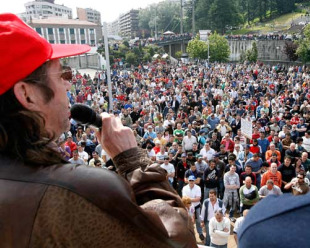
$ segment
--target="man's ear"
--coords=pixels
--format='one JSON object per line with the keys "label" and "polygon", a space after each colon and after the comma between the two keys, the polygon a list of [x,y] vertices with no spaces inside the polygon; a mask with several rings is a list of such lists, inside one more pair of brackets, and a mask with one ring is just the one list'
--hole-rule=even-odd
{"label": "man's ear", "polygon": [[13,89],[14,91],[14,93],[17,99],[22,105],[24,107],[27,109],[34,111],[38,111],[39,110],[38,106],[40,106],[40,105],[38,101],[39,98],[37,97],[41,94],[38,94],[38,90],[34,85],[21,81],[19,81],[19,82],[15,84]]}

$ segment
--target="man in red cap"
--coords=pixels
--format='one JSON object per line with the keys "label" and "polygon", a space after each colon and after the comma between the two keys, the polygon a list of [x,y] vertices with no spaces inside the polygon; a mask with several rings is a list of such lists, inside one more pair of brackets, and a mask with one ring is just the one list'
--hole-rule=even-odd
{"label": "man in red cap", "polygon": [[181,200],[166,180],[166,171],[157,164],[153,164],[138,147],[131,129],[124,127],[119,119],[106,113],[102,114],[102,129],[97,132],[97,138],[118,169],[119,176],[106,170],[79,165],[69,164],[62,159],[55,142],[60,135],[69,130],[70,124],[69,102],[66,93],[71,87],[67,71],[65,75],[59,59],[60,58],[81,54],[90,50],[89,45],[78,45],[50,44],[13,14],[0,14],[0,138],[0,242],[2,247],[114,247],[196,247],[195,237],[189,224],[187,212]]}

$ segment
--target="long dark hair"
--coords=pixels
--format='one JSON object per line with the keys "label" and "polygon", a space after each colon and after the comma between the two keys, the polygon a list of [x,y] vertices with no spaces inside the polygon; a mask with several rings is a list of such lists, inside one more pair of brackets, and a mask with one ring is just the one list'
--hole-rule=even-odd
{"label": "long dark hair", "polygon": [[[64,162],[61,156],[53,142],[54,138],[54,134],[49,134],[45,129],[45,122],[40,113],[27,110],[22,106],[15,96],[13,89],[12,88],[0,96],[0,154],[4,156],[22,161],[26,164],[47,165]],[[32,84],[34,84],[39,87],[46,102],[49,102],[54,96],[54,92],[49,86],[49,82],[47,74],[47,70],[50,62],[46,62],[22,81]]]}

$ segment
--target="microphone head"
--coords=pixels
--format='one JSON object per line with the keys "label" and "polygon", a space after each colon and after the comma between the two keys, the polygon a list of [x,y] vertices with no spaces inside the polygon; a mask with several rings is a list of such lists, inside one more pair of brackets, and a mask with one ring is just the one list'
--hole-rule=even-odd
{"label": "microphone head", "polygon": [[97,126],[96,124],[97,120],[95,111],[86,105],[78,103],[72,106],[70,110],[71,114],[71,116],[74,120],[80,124],[87,125],[93,125]]}

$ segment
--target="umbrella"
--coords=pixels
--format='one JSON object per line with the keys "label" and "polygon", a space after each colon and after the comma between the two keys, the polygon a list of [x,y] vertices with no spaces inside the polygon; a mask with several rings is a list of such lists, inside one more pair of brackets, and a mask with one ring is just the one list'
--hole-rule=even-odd
{"label": "umbrella", "polygon": [[166,32],[162,34],[164,35],[175,35],[175,33],[171,31],[166,31]]}

